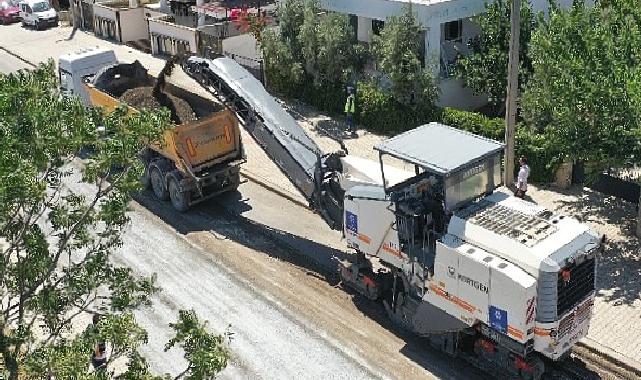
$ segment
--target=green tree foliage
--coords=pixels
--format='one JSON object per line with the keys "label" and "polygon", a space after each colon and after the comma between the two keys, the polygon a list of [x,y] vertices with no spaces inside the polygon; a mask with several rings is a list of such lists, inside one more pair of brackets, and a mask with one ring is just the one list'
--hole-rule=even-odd
{"label": "green tree foliage", "polygon": [[396,100],[402,104],[412,104],[419,103],[434,104],[439,96],[431,73],[422,67],[422,63],[419,58],[421,41],[420,26],[415,17],[410,2],[402,16],[389,16],[379,36],[374,37],[373,50],[377,63],[377,67],[391,82],[391,91]]}
{"label": "green tree foliage", "polygon": [[[30,72],[23,71],[12,75],[0,75],[0,253],[0,357],[6,371],[2,377],[14,380],[21,376],[40,380],[54,374],[59,379],[103,379],[105,374],[88,373],[90,350],[98,337],[108,341],[113,350],[110,361],[120,358],[130,359],[129,371],[138,371],[138,377],[129,372],[124,378],[137,379],[152,378],[136,349],[146,341],[146,334],[133,320],[131,310],[149,303],[149,295],[157,290],[154,277],[142,278],[134,275],[130,268],[115,266],[110,259],[113,250],[122,244],[121,235],[129,219],[127,213],[131,193],[140,190],[139,179],[143,169],[136,156],[147,142],[156,140],[169,124],[169,112],[145,112],[128,114],[124,107],[108,114],[96,109],[86,109],[79,100],[60,96],[53,61]],[[105,316],[98,327],[75,335],[70,332],[76,317],[94,308],[99,300]],[[91,147],[91,156],[79,154]],[[104,136],[96,127],[104,126]]]}
{"label": "green tree foliage", "polygon": [[225,346],[225,340],[230,338],[229,334],[215,336],[206,331],[206,323],[201,323],[193,310],[189,311],[181,310],[179,313],[179,320],[175,323],[170,325],[177,335],[166,344],[165,352],[178,344],[183,349],[189,365],[183,374],[189,374],[185,379],[192,380],[205,380],[210,379],[212,374],[218,373],[219,371],[227,366],[229,354]]}
{"label": "green tree foliage", "polygon": [[[471,53],[461,57],[457,63],[457,73],[464,81],[466,86],[472,89],[475,94],[487,94],[489,103],[494,106],[495,111],[498,116],[505,108],[509,43],[511,36],[510,14],[511,0],[497,0],[486,4],[486,12],[475,18],[475,22],[480,26],[482,32],[467,43]],[[537,20],[532,11],[529,1],[523,0],[521,4],[520,41],[519,60],[520,66],[519,80],[521,84],[525,84],[532,70],[531,60],[528,53],[532,31],[536,28]]]}
{"label": "green tree foliage", "polygon": [[279,31],[265,31],[261,46],[266,65],[267,81],[272,88],[288,96],[300,97],[321,108],[332,111],[340,110],[344,97],[344,88],[362,60],[363,49],[355,44],[354,32],[349,23],[348,16],[341,14],[323,12],[317,0],[289,0],[281,3],[278,9],[279,23]]}
{"label": "green tree foliage", "polygon": [[[548,183],[554,179],[554,175],[561,161],[562,156],[559,146],[545,134],[529,128],[521,123],[516,127],[516,156],[525,155],[531,168],[530,181]],[[499,141],[504,141],[505,129],[505,122],[503,118],[491,118],[479,113],[458,110],[450,108],[444,108],[441,113],[440,120],[444,124],[490,138]]]}
{"label": "green tree foliage", "polygon": [[549,21],[540,27],[532,36],[531,53],[534,71],[523,97],[523,112],[526,122],[531,126],[544,132],[548,140],[558,146],[562,155],[574,160],[582,160],[598,169],[638,162],[641,152],[639,122],[641,98],[639,69],[641,46],[641,9],[636,0],[610,0],[597,3],[596,7],[586,6],[577,1],[570,10],[556,10],[551,13]]}

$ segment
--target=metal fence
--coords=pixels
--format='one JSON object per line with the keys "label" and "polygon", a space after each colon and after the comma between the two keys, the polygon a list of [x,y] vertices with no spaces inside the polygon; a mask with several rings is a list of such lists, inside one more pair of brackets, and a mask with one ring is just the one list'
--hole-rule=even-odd
{"label": "metal fence", "polygon": [[223,53],[224,55],[233,59],[246,69],[260,81],[265,85],[265,81],[263,65],[263,61],[259,59],[251,58],[242,56],[237,54],[224,51]]}

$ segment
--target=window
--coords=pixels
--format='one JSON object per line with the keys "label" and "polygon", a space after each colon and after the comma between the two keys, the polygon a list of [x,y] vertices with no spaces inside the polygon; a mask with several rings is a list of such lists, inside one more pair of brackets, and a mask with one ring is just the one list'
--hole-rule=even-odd
{"label": "window", "polygon": [[374,35],[380,35],[380,33],[382,30],[384,26],[384,21],[378,20],[372,20],[372,31]]}
{"label": "window", "polygon": [[46,11],[50,9],[49,4],[46,2],[40,2],[34,4],[33,9],[35,12],[41,12]]}
{"label": "window", "polygon": [[61,69],[59,71],[60,85],[61,89],[66,92],[71,92],[73,88],[71,75],[66,71],[65,71]]}
{"label": "window", "polygon": [[462,20],[457,20],[455,21],[448,22],[444,24],[444,41],[453,41],[462,42]]}

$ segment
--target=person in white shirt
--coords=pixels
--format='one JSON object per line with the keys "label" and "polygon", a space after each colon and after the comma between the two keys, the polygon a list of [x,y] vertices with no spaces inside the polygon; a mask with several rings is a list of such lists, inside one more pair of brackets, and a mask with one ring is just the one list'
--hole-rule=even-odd
{"label": "person in white shirt", "polygon": [[530,168],[527,164],[527,159],[525,156],[521,156],[519,162],[521,166],[518,174],[517,185],[517,189],[515,195],[520,198],[524,198],[525,194],[527,190],[527,180],[529,176],[530,172]]}

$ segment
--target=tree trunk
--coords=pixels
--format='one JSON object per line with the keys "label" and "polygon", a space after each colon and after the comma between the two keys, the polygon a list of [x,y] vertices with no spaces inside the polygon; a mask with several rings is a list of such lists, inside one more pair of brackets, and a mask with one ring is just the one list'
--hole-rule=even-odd
{"label": "tree trunk", "polygon": [[637,220],[636,233],[637,237],[641,238],[641,195],[637,207],[638,215]]}

